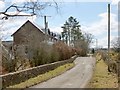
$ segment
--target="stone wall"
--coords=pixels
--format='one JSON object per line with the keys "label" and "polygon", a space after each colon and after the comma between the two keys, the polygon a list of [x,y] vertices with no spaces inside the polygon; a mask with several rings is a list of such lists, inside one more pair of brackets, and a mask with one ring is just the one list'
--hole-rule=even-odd
{"label": "stone wall", "polygon": [[75,57],[71,58],[69,60],[59,61],[54,63],[42,65],[40,66],[27,69],[16,72],[10,73],[3,75],[0,76],[1,79],[2,77],[2,88],[8,87],[8,86],[17,84],[24,81],[28,80],[30,78],[36,77],[37,75],[42,74],[49,71],[54,69],[61,65],[63,65],[67,63],[72,63],[74,61]]}

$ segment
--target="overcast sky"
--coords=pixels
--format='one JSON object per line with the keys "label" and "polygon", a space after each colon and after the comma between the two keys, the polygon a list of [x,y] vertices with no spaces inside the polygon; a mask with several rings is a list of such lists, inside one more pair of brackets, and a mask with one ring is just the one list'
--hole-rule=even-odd
{"label": "overcast sky", "polygon": [[[47,20],[49,23],[50,30],[59,33],[63,32],[62,31],[61,27],[70,16],[72,16],[76,18],[80,23],[82,32],[85,32],[90,33],[94,35],[94,42],[96,38],[98,41],[98,46],[101,47],[107,47],[107,6],[109,2],[111,5],[111,40],[118,35],[118,25],[117,27],[118,21],[118,1],[120,0],[89,0],[89,3],[88,0],[73,0],[67,1],[61,0],[64,2],[58,2],[59,8],[59,12],[57,12],[55,8],[51,8],[49,7],[42,11],[42,15],[47,15],[52,17],[48,17]],[[2,32],[3,40],[12,40],[11,36],[25,21],[29,19],[29,20],[33,21],[39,25],[44,27],[43,17],[39,17],[33,16],[35,17],[22,17],[10,18],[7,20],[3,22],[3,20],[0,20],[0,24],[2,22],[0,25]],[[4,11],[10,4],[15,3],[21,3],[25,1],[26,0],[5,0],[5,2],[4,2],[1,0],[0,1],[0,11]],[[96,45],[96,43],[92,43],[92,47],[95,47]],[[9,11],[12,13],[15,11]],[[1,15],[0,17],[2,17]]]}

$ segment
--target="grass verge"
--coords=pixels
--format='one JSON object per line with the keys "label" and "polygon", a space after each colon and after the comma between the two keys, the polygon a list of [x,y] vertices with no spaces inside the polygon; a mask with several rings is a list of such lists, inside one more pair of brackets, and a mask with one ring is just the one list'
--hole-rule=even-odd
{"label": "grass verge", "polygon": [[109,73],[107,70],[107,66],[104,62],[103,60],[99,60],[98,62],[97,60],[96,66],[95,73],[94,71],[93,77],[89,84],[88,83],[88,88],[117,88],[118,86],[118,82],[117,75],[113,74],[114,73]]}
{"label": "grass verge", "polygon": [[9,88],[26,88],[37,84],[50,79],[61,74],[70,69],[73,67],[74,67],[75,64],[73,63],[69,63],[64,65],[63,65],[51,71],[47,72],[44,74],[39,75],[36,77],[26,80],[26,81],[19,84],[17,84],[12,86],[6,87]]}

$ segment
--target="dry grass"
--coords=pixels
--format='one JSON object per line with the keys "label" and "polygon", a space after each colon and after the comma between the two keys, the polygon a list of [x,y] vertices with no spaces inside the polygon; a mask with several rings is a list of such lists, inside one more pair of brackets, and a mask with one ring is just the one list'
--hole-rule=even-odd
{"label": "dry grass", "polygon": [[74,63],[68,63],[70,64],[66,64],[59,67],[51,71],[47,72],[44,74],[38,75],[37,77],[33,78],[30,79],[26,81],[16,85],[8,87],[9,88],[26,88],[37,84],[52,78],[61,74],[70,69],[74,66]]}
{"label": "dry grass", "polygon": [[113,74],[114,73],[109,73],[107,70],[107,66],[104,62],[103,60],[99,60],[98,62],[97,60],[96,68],[92,79],[88,86],[90,88],[117,88],[118,86],[118,80],[117,75]]}

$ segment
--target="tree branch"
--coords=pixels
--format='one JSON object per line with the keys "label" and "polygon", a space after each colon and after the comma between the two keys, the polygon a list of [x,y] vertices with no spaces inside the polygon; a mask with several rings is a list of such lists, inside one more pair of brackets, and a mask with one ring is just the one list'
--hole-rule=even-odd
{"label": "tree branch", "polygon": [[[38,0],[35,2],[31,2],[33,1],[28,2],[24,2],[24,3],[19,5],[15,4],[10,5],[4,12],[0,12],[0,16],[1,14],[5,15],[1,18],[4,19],[8,19],[9,17],[22,16],[31,16],[38,15],[39,12],[49,6],[54,6],[52,4],[55,4],[55,7],[58,11],[58,6],[57,2],[54,1],[56,0],[53,0],[53,3],[51,2],[39,2]],[[9,13],[9,9],[10,11],[11,9],[15,9],[18,13],[12,14]],[[20,15],[19,13],[22,12],[26,13],[27,14]]]}

